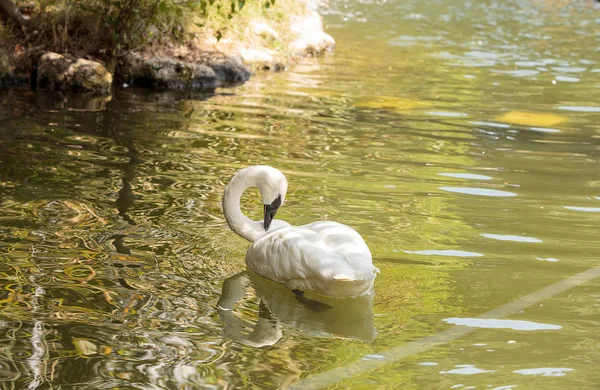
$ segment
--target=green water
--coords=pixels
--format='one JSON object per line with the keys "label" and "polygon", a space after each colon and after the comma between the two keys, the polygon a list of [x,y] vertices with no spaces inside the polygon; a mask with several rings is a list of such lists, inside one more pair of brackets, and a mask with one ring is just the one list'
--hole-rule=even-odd
{"label": "green water", "polygon": [[[326,12],[325,22],[338,43],[336,51],[317,60],[309,58],[287,72],[257,74],[245,85],[207,95],[195,93],[150,93],[129,88],[115,91],[110,101],[87,101],[83,96],[60,97],[20,90],[0,91],[0,384],[7,389],[168,389],[306,387],[317,374],[330,388],[449,389],[597,389],[600,385],[600,277],[561,292],[551,288],[525,308],[495,319],[509,322],[475,320],[480,315],[600,264],[600,53],[598,49],[600,10],[587,1],[333,1]],[[380,270],[373,301],[330,303],[334,308],[318,313],[303,308],[286,290],[242,274],[247,243],[229,230],[219,208],[224,186],[239,168],[264,162],[284,171],[291,187],[279,217],[297,225],[327,218],[351,225],[364,237]],[[243,198],[245,212],[258,220],[262,207],[253,192]],[[430,337],[453,329],[469,331],[433,344]],[[218,310],[225,279],[225,296],[236,302],[232,311]],[[422,348],[398,355],[389,352],[419,344]],[[352,375],[356,364],[369,368]]]}

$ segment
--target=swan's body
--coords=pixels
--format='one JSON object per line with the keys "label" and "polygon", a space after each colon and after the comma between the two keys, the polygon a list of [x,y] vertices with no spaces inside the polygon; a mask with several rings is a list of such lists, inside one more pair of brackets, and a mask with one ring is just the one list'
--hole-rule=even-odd
{"label": "swan's body", "polygon": [[359,234],[349,227],[335,222],[317,222],[297,227],[281,227],[261,237],[251,245],[246,255],[247,265],[256,273],[274,281],[282,283],[292,290],[311,291],[332,297],[361,295],[370,291],[376,275],[369,249]]}
{"label": "swan's body", "polygon": [[[246,262],[251,270],[264,277],[283,284],[291,290],[310,291],[333,297],[349,297],[369,294],[372,290],[373,282],[379,270],[373,266],[370,252],[366,244],[359,234],[351,228],[339,223],[327,221],[317,222],[295,228],[284,221],[272,220],[277,210],[284,201],[287,190],[287,181],[281,172],[268,166],[252,166],[237,173],[226,188],[223,202],[224,212],[228,223],[233,231],[252,242],[246,254]],[[241,212],[239,202],[241,195],[246,188],[258,186],[263,198],[265,219],[259,222],[252,221]]]}

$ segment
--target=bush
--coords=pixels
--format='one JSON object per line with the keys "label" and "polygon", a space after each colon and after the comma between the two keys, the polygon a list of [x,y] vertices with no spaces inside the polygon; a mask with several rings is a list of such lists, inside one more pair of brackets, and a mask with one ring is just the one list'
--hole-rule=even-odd
{"label": "bush", "polygon": [[110,57],[117,57],[129,50],[143,47],[151,43],[185,42],[200,30],[213,32],[219,38],[228,27],[228,23],[245,8],[268,10],[276,0],[37,0],[31,15],[38,34],[29,38],[32,45],[42,45],[48,50],[80,56],[88,54],[93,54]]}
{"label": "bush", "polygon": [[201,7],[202,1],[150,0],[39,0],[33,16],[35,20],[34,24],[38,33],[32,40],[32,45],[45,45],[48,50],[79,55],[91,53],[112,56],[117,56],[130,49],[147,44],[157,38],[174,40],[183,38],[184,26]]}

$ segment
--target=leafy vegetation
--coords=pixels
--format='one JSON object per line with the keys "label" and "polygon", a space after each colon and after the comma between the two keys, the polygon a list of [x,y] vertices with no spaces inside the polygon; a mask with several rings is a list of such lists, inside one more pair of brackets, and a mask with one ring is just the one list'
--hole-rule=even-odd
{"label": "leafy vegetation", "polygon": [[[15,2],[22,11],[32,19],[25,31],[25,41],[21,33],[15,26],[9,31],[5,42],[25,43],[23,49],[41,47],[46,50],[72,54],[76,56],[92,55],[107,58],[116,58],[130,50],[151,46],[182,44],[214,37],[217,41],[228,35],[239,35],[247,26],[250,19],[262,18],[277,21],[287,18],[291,14],[303,13],[304,3],[297,0],[37,0],[30,2],[20,0]],[[0,33],[9,26],[2,27],[0,23]]]}

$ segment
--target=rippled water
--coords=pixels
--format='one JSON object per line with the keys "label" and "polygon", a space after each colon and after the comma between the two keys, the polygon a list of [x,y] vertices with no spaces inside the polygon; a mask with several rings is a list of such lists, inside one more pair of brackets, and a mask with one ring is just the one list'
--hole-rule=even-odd
{"label": "rippled water", "polygon": [[[109,102],[12,90],[0,92],[0,366],[2,388],[122,389],[145,388],[274,388],[278,387],[399,388],[596,389],[600,382],[600,282],[594,267],[600,266],[600,96],[599,9],[590,1],[342,1],[331,3],[324,20],[339,43],[336,52],[318,60],[306,60],[286,73],[259,73],[248,84],[209,95],[194,93],[153,93],[130,89],[116,91]],[[285,171],[291,189],[279,217],[297,225],[325,218],[350,224],[366,238],[380,272],[373,301],[329,302],[333,308],[319,313],[302,307],[284,288],[243,273],[246,242],[229,231],[219,208],[224,186],[239,167],[266,162]],[[245,211],[258,220],[262,209],[252,192],[242,200]],[[589,269],[581,286],[567,279]]]}

